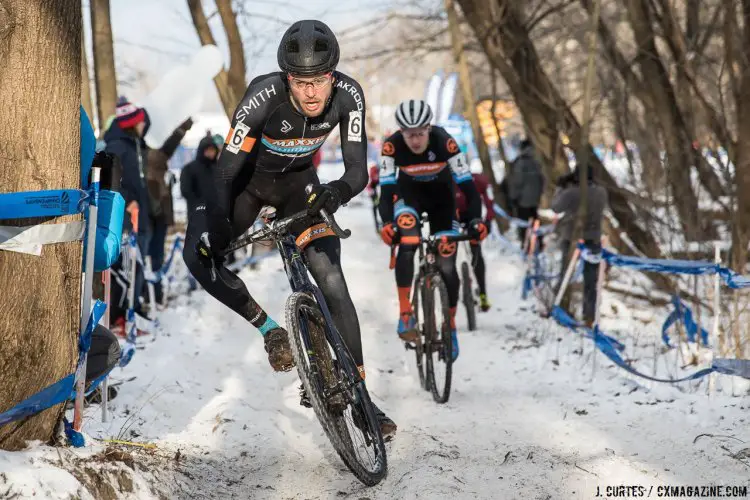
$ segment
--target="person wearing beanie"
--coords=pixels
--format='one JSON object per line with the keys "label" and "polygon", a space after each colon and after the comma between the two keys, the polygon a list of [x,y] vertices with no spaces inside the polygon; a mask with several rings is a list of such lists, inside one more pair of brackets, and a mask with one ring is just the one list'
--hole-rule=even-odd
{"label": "person wearing beanie", "polygon": [[[138,245],[142,256],[147,255],[152,232],[149,197],[147,186],[147,148],[143,138],[148,129],[149,119],[146,110],[133,104],[122,96],[117,103],[114,119],[104,135],[105,151],[116,157],[122,167],[122,177],[119,190],[125,200],[127,212],[138,211]],[[135,283],[136,302],[135,311],[143,316],[139,300],[144,287],[143,268],[139,265],[136,272]],[[131,230],[130,218],[126,213],[124,229]]]}

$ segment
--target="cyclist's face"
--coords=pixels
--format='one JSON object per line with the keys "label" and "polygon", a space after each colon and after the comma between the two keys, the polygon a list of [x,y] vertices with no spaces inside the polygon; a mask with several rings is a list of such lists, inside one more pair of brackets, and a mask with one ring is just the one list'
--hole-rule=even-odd
{"label": "cyclist's face", "polygon": [[326,103],[332,92],[333,75],[330,72],[313,76],[303,77],[288,76],[289,86],[294,98],[300,106],[302,113],[309,117],[316,117],[322,114]]}
{"label": "cyclist's face", "polygon": [[402,134],[407,145],[414,154],[422,154],[427,148],[429,140],[430,127],[424,127],[402,130]]}

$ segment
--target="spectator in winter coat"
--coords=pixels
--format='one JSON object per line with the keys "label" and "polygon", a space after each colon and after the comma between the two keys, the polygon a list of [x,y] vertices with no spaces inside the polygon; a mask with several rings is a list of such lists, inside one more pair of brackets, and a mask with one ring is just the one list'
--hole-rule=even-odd
{"label": "spectator in winter coat", "polygon": [[[148,130],[149,122],[146,110],[136,106],[121,97],[118,101],[114,120],[104,135],[105,151],[118,159],[122,169],[122,176],[119,190],[125,200],[127,212],[138,212],[138,246],[142,255],[147,255],[152,233],[149,196],[146,179],[147,169],[147,148],[143,137]],[[143,268],[137,265],[135,281],[136,312],[143,315],[139,299],[143,289],[144,281]],[[132,230],[130,218],[125,216],[124,230]]]}
{"label": "spectator in winter coat", "polygon": [[[185,134],[192,127],[192,120],[188,119],[175,130],[159,149],[148,149],[147,183],[150,199],[150,219],[153,230],[148,254],[151,258],[151,265],[154,272],[160,270],[164,262],[165,250],[165,242],[168,230],[174,223],[172,192],[172,187],[174,183],[174,175],[169,171],[168,162],[178,147]],[[161,284],[157,282],[154,287],[156,301],[159,305],[163,301]]]}
{"label": "spectator in winter coat", "polygon": [[[534,156],[534,150],[532,144],[527,138],[520,143],[521,148],[519,156],[512,162],[510,177],[508,181],[508,192],[510,200],[510,204],[513,208],[515,217],[523,220],[536,219],[539,205],[545,182],[541,166]],[[526,230],[518,227],[518,235],[523,245]]]}
{"label": "spectator in winter coat", "polygon": [[[580,202],[580,168],[576,167],[575,171],[571,175],[563,176],[558,182],[558,189],[551,204],[551,209],[557,213],[564,213],[556,228],[561,240],[562,262],[561,279],[568,264],[568,253],[573,235],[573,230]],[[587,170],[587,179],[588,185],[585,223],[583,229],[584,244],[591,254],[597,254],[601,253],[602,220],[608,204],[608,195],[606,189],[595,183],[592,169],[590,166]],[[585,261],[584,268],[584,291],[583,318],[585,323],[591,327],[595,318],[598,265]]]}
{"label": "spectator in winter coat", "polygon": [[194,160],[183,167],[180,178],[180,188],[182,196],[186,199],[188,210],[188,219],[190,219],[195,208],[214,193],[210,190],[213,185],[213,170],[217,163],[217,158],[219,151],[211,136],[206,136],[201,140],[197,149],[196,156]]}
{"label": "spectator in winter coat", "polygon": [[[481,248],[481,243],[475,239],[470,242],[471,257],[471,261],[477,281],[479,290],[480,310],[484,312],[488,311],[491,307],[487,297],[486,282],[486,267]],[[489,179],[483,173],[473,173],[472,178],[477,191],[480,196],[485,209],[485,225],[489,231],[492,226],[491,222],[494,218],[494,210],[493,201],[489,196]],[[454,183],[454,187],[457,221],[467,224],[470,222],[468,214],[468,205],[465,194]]]}

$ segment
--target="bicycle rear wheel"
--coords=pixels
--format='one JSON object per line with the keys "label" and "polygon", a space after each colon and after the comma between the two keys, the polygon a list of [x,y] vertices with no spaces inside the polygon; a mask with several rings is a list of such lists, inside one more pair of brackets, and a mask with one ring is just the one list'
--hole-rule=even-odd
{"label": "bicycle rear wheel", "polygon": [[344,367],[355,366],[348,352],[335,352],[330,346],[325,333],[328,326],[316,301],[308,294],[296,292],[289,297],[286,307],[286,320],[289,331],[290,343],[299,376],[312,404],[317,417],[337,453],[355,476],[368,487],[377,484],[387,475],[387,461],[383,439],[368,392],[362,379],[357,375],[355,381]]}
{"label": "bicycle rear wheel", "polygon": [[423,307],[425,322],[425,350],[427,358],[427,383],[431,390],[434,400],[439,403],[444,403],[449,400],[452,376],[452,348],[450,318],[450,310],[446,285],[438,274],[434,274],[426,277],[423,281],[422,287]]}
{"label": "bicycle rear wheel", "polygon": [[461,268],[462,301],[466,309],[468,324],[468,330],[472,331],[476,330],[476,303],[472,288],[472,280],[470,267],[468,262],[463,262]]}

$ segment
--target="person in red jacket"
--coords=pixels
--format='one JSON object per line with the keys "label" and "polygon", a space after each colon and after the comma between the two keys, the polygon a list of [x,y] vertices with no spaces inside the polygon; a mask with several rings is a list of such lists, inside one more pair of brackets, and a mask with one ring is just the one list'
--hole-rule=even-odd
{"label": "person in red jacket", "polygon": [[312,164],[317,171],[319,167],[322,160],[322,148],[319,148],[314,154],[312,158]]}
{"label": "person in red jacket", "polygon": [[379,168],[376,164],[369,167],[369,182],[367,186],[367,192],[371,199],[373,204],[372,206],[374,222],[375,222],[376,230],[379,234],[382,225],[378,217],[379,191]]}
{"label": "person in red jacket", "polygon": [[[472,256],[472,261],[474,268],[478,286],[480,291],[480,308],[482,312],[488,311],[491,307],[486,294],[486,271],[485,264],[482,253],[480,241],[476,240],[471,240],[470,245]],[[485,221],[485,225],[489,230],[491,227],[491,222],[494,218],[494,214],[493,201],[488,197],[489,181],[485,174],[473,173],[472,178],[477,191],[480,195],[483,204],[486,210]],[[461,222],[468,222],[467,205],[465,197],[463,193],[460,189],[454,189],[456,200],[457,219]]]}

